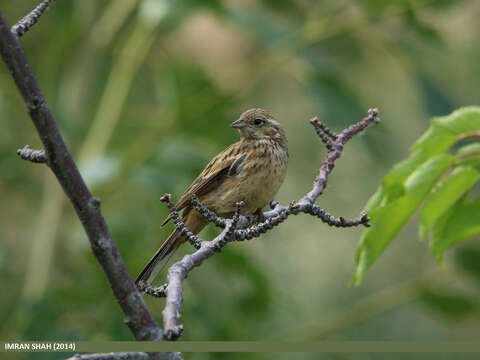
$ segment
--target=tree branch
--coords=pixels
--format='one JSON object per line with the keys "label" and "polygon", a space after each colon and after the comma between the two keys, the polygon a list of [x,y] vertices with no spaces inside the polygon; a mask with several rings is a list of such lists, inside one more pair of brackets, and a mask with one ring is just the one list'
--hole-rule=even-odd
{"label": "tree branch", "polygon": [[[124,314],[124,320],[137,340],[162,340],[162,331],[149,312],[127,269],[100,210],[100,201],[93,197],[83,180],[72,157],[65,144],[49,107],[26,60],[22,49],[17,38],[10,29],[2,13],[0,11],[0,53],[8,68],[26,105],[29,114],[37,130],[45,149],[44,155],[46,162],[54,173],[73,206],[84,228],[90,242],[91,247],[106,275],[115,296]],[[151,356],[160,359],[168,358],[168,354],[156,353]]]}
{"label": "tree branch", "polygon": [[40,17],[48,7],[53,0],[44,0],[38,6],[11,28],[12,33],[18,37],[20,37],[36,24]]}

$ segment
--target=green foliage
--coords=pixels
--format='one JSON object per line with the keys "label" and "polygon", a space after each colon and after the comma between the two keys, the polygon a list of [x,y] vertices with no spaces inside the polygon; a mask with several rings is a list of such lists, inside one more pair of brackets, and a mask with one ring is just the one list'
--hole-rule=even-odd
{"label": "green foliage", "polygon": [[[392,169],[384,178],[380,187],[368,202],[366,208],[372,219],[372,226],[364,231],[356,255],[357,267],[353,282],[355,284],[361,284],[367,270],[371,267],[420,206],[424,204],[420,214],[420,239],[430,232],[430,247],[437,260],[441,263],[444,252],[460,241],[480,233],[480,222],[475,215],[480,213],[480,201],[469,201],[467,194],[480,178],[478,169],[479,143],[462,146],[461,141],[466,138],[480,135],[480,107],[467,107],[454,112],[449,116],[434,118],[431,122],[431,126],[421,138],[413,145],[411,155]],[[455,154],[448,153],[451,147],[457,147]]]}
{"label": "green foliage", "polygon": [[460,202],[456,203],[454,207],[445,212],[443,216],[436,221],[432,230],[430,242],[430,247],[433,253],[440,263],[444,252],[454,245],[465,239],[472,237],[480,233],[480,223],[477,215],[480,213],[480,201],[476,201],[471,203],[464,203]]}
{"label": "green foliage", "polygon": [[422,239],[425,235],[435,223],[439,217],[452,207],[476,182],[479,179],[480,175],[477,170],[470,167],[462,167],[464,166],[456,168],[442,180],[437,185],[433,190],[431,196],[428,197],[420,214],[420,231],[419,235]]}

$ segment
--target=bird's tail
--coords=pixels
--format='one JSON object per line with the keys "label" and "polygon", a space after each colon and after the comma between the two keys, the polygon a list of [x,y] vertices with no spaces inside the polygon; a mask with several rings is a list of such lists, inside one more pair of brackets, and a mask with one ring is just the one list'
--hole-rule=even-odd
{"label": "bird's tail", "polygon": [[[183,236],[181,235],[179,230],[175,229],[172,232],[149,261],[135,281],[137,285],[141,280],[147,284],[151,284],[160,271],[164,268],[173,254],[185,240]],[[205,227],[207,223],[203,216],[194,209],[185,209],[182,219],[186,226],[193,234],[197,234]]]}
{"label": "bird's tail", "polygon": [[177,229],[174,229],[172,232],[149,261],[145,267],[142,271],[138,276],[135,282],[137,284],[142,281],[150,285],[159,272],[165,267],[169,260],[171,256],[180,245],[184,241]]}

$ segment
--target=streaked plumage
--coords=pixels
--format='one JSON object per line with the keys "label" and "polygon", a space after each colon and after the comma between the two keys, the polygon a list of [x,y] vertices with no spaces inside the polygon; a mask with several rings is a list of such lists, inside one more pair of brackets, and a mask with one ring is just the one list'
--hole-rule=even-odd
{"label": "streaked plumage", "polygon": [[[241,139],[230,146],[211,160],[202,172],[185,191],[176,205],[179,211],[184,209],[182,218],[189,230],[196,234],[200,232],[208,223],[191,205],[190,201],[192,193],[196,195],[203,204],[222,217],[231,217],[235,209],[236,203],[240,201],[246,202],[241,211],[245,214],[253,213],[263,208],[273,199],[284,179],[286,171],[288,156],[287,142],[283,128],[263,109],[250,109],[243,113],[239,119],[231,125],[239,130]],[[137,283],[141,280],[150,284],[169,259],[169,255],[173,253],[184,240],[175,228],[137,278]],[[163,224],[171,220],[169,215]]]}

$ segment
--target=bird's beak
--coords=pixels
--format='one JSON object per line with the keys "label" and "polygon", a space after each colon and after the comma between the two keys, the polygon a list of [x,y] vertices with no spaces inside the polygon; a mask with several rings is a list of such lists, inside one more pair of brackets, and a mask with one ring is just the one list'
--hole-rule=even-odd
{"label": "bird's beak", "polygon": [[237,128],[242,128],[246,126],[245,122],[240,118],[238,120],[234,121],[231,125],[232,127]]}

